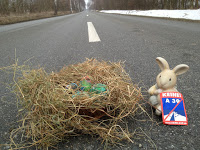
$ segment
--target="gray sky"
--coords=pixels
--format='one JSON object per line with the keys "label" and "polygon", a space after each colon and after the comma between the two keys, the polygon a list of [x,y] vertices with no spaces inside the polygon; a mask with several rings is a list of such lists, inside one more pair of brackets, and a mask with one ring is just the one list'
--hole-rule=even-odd
{"label": "gray sky", "polygon": [[88,5],[86,4],[88,4],[90,0],[85,0],[86,6],[86,10],[87,8]]}
{"label": "gray sky", "polygon": [[90,0],[85,0],[86,6],[86,10],[87,8],[87,4],[89,1]]}

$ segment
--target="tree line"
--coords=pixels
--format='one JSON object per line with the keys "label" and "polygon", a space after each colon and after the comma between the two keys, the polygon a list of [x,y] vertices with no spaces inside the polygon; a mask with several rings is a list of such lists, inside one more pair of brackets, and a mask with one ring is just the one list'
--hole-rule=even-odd
{"label": "tree line", "polygon": [[85,1],[83,0],[0,0],[0,14],[7,15],[8,15],[11,13],[21,13],[19,14],[26,13],[34,13],[41,12],[54,11],[55,16],[56,15],[58,11],[70,11],[71,13],[75,12],[79,12],[84,10],[85,8]]}
{"label": "tree line", "polygon": [[90,8],[92,9],[101,10],[141,10],[158,9],[198,9],[199,7],[200,1],[198,0],[92,0],[93,3],[92,4]]}

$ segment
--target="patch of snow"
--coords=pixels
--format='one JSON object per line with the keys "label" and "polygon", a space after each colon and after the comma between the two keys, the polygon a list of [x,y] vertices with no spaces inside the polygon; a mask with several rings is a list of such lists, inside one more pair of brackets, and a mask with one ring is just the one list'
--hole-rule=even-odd
{"label": "patch of snow", "polygon": [[200,9],[197,9],[193,10],[148,10],[144,11],[136,10],[103,10],[99,12],[107,13],[111,13],[120,14],[129,15],[146,16],[156,17],[173,18],[185,19],[194,20],[200,20]]}

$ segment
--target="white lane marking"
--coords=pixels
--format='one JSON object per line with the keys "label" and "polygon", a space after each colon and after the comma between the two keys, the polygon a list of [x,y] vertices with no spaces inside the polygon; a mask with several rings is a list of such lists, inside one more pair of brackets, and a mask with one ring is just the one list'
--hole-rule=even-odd
{"label": "white lane marking", "polygon": [[89,16],[88,14],[87,16]]}
{"label": "white lane marking", "polygon": [[95,29],[93,24],[91,23],[93,22],[87,22],[88,28],[88,29],[89,42],[100,42],[101,41]]}

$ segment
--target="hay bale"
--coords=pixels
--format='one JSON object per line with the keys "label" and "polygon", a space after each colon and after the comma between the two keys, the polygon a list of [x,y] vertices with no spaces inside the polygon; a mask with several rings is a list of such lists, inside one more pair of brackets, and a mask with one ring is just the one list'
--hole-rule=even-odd
{"label": "hay bale", "polygon": [[[33,142],[23,146],[30,146],[34,145],[44,147],[50,147],[63,140],[66,136],[77,135],[77,133],[96,135],[99,135],[104,141],[108,141],[114,143],[124,139],[130,140],[130,135],[124,132],[118,124],[119,121],[125,117],[134,115],[137,109],[137,104],[142,97],[141,91],[138,86],[133,84],[129,76],[124,69],[123,63],[119,62],[115,63],[102,61],[98,61],[95,59],[87,59],[85,62],[64,67],[57,73],[48,74],[43,69],[24,71],[23,73],[23,77],[19,78],[17,82],[16,94],[20,97],[22,107],[25,111],[22,121],[22,126],[18,129],[13,130],[11,134],[11,140],[17,148],[17,146],[13,139],[15,135],[20,133],[21,129],[27,138],[31,138]],[[99,83],[106,85],[107,91],[102,93],[97,93],[90,91],[79,91],[82,78],[88,75],[91,79],[91,84],[95,85]],[[72,83],[78,85],[79,94],[71,88],[65,88]]]}

